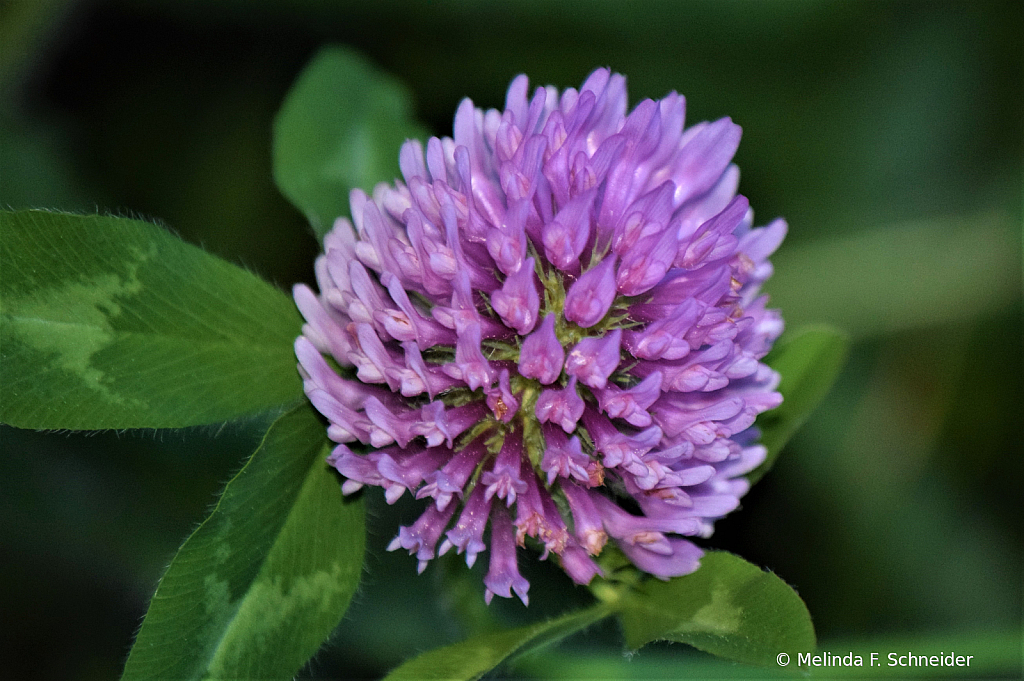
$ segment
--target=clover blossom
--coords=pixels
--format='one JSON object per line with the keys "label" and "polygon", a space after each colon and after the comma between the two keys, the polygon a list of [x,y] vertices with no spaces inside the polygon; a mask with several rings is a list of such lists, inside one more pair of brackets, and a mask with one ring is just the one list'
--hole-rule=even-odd
{"label": "clover blossom", "polygon": [[329,422],[328,435],[337,445],[327,461],[341,473],[346,495],[366,485],[382,487],[390,504],[406,493],[428,502],[420,519],[401,530],[389,549],[403,548],[418,557],[421,571],[434,556],[455,549],[472,566],[479,553],[490,550],[485,597],[518,595],[526,604],[528,584],[518,572],[515,547],[530,544],[557,560],[573,580],[584,585],[602,571],[597,558],[611,541],[641,570],[665,579],[695,571],[703,552],[686,537],[708,537],[715,521],[736,508],[749,483],[742,477],[766,457],[753,426],[756,415],[781,403],[777,374],[760,362],[782,330],[782,320],[757,291],[773,270],[767,259],[786,234],[782,219],[755,230],[747,200],[737,195],[738,169],[731,162],[741,131],[729,118],[684,128],[684,98],[673,92],[659,101],[645,100],[628,113],[625,78],[601,68],[578,89],[537,88],[531,97],[525,75],[511,82],[504,111],[476,109],[467,98],[457,109],[453,138],[407,141],[400,151],[401,182],[351,193],[352,223],[339,217],[315,266],[319,295],[299,284],[293,296],[307,323],[295,346],[307,396]]}

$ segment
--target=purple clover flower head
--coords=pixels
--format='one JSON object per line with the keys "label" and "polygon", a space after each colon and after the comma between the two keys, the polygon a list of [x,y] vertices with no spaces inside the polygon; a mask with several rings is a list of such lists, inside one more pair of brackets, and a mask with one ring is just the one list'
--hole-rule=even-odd
{"label": "purple clover flower head", "polygon": [[314,268],[319,291],[297,284],[293,296],[305,322],[295,346],[305,393],[329,423],[327,436],[337,444],[327,461],[342,475],[344,494],[378,486],[391,504],[408,492],[424,503],[424,512],[389,545],[416,554],[421,571],[438,552],[454,549],[472,566],[479,554],[490,551],[484,598],[519,596],[526,604],[529,585],[517,568],[517,545],[554,558],[574,581],[583,585],[600,573],[605,552],[619,550],[639,569],[664,579],[696,570],[703,552],[691,539],[710,536],[716,520],[735,509],[749,486],[744,476],[765,460],[754,418],[779,404],[778,376],[762,362],[784,326],[759,289],[773,272],[769,258],[786,234],[783,220],[757,229],[747,200],[737,194],[739,172],[731,162],[741,131],[729,118],[685,127],[685,100],[674,92],[659,101],[645,100],[628,112],[624,77],[599,68],[578,89],[530,88],[524,75],[511,82],[503,111],[481,111],[465,99],[456,112],[453,138],[406,142],[399,155],[402,180],[350,194],[352,221],[339,217]]}

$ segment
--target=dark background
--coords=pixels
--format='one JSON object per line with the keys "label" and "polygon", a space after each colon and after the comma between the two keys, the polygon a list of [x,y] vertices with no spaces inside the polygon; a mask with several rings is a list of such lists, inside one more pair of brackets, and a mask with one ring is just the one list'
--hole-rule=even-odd
{"label": "dark background", "polygon": [[[577,87],[593,68],[606,65],[628,76],[631,102],[677,90],[687,97],[688,123],[729,115],[745,129],[740,151],[741,186],[763,223],[780,214],[790,221],[790,237],[774,259],[777,275],[767,286],[791,327],[823,320],[847,330],[854,340],[851,358],[833,392],[763,480],[708,543],[770,568],[799,590],[813,615],[822,647],[834,651],[853,641],[931,640],[992,651],[990,673],[1020,674],[1022,405],[1021,217],[1024,98],[1023,10],[1020,2],[756,1],[692,2],[316,2],[308,0],[13,1],[0,6],[0,205],[132,214],[158,220],[182,236],[283,286],[311,280],[316,241],[271,181],[270,135],[273,116],[298,71],[323,43],[348,43],[411,88],[418,116],[436,135],[450,134],[452,114],[463,95],[486,107],[501,106],[509,79],[524,71],[534,83]],[[254,428],[236,424],[219,429],[78,434],[0,430],[0,674],[6,678],[103,679],[117,677],[156,581],[176,549],[256,442]],[[414,559],[383,552],[402,515],[371,497],[371,547],[364,584],[342,626],[306,674],[374,678],[409,655],[457,638],[483,587],[440,563],[417,579]],[[588,597],[542,565],[533,570],[530,611],[503,602],[495,612],[509,622],[558,612]],[[551,660],[579,651],[620,664],[615,624],[609,623],[549,654]],[[690,655],[678,646],[644,654],[653,659]],[[451,596],[469,589],[468,607]]]}

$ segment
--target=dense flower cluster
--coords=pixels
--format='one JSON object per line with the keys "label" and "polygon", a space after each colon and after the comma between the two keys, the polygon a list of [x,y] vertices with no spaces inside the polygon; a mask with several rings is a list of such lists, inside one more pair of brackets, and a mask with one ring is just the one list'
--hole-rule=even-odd
{"label": "dense flower cluster", "polygon": [[[404,181],[351,195],[352,221],[338,219],[315,266],[320,295],[300,284],[293,295],[307,322],[295,345],[307,396],[330,423],[327,435],[338,444],[328,461],[344,476],[343,492],[379,485],[392,504],[407,491],[428,504],[417,522],[401,529],[390,548],[405,548],[425,566],[436,554],[455,549],[471,564],[490,545],[485,597],[518,595],[526,603],[528,584],[517,569],[516,548],[529,542],[556,558],[571,578],[584,585],[602,571],[594,559],[611,539],[638,568],[664,579],[696,570],[702,551],[684,537],[711,535],[714,520],[734,510],[749,486],[742,476],[762,462],[766,451],[756,443],[755,416],[780,404],[777,375],[760,361],[782,330],[782,320],[757,293],[772,270],[768,259],[787,231],[783,220],[755,230],[747,200],[737,194],[738,170],[731,162],[741,131],[729,118],[684,129],[684,98],[674,93],[658,101],[644,100],[628,114],[625,78],[600,69],[576,89],[537,88],[531,98],[524,75],[511,82],[504,111],[481,111],[464,99],[455,116],[454,137],[404,144],[399,157]],[[333,356],[342,373],[331,367],[322,354]]]}

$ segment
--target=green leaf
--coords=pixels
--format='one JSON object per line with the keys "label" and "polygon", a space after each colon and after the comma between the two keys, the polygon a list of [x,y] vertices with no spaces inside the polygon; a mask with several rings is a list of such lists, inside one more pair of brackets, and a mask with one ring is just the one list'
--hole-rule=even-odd
{"label": "green leaf", "polygon": [[325,463],[324,428],[311,407],[305,403],[278,418],[246,465],[228,484],[214,511],[183,545],[162,578],[129,658],[122,679],[292,678],[340,621],[356,588],[361,571],[364,548],[364,510],[361,502],[344,502],[337,477]]}
{"label": "green leaf", "polygon": [[303,397],[292,346],[302,322],[289,296],[252,274],[184,242],[157,226],[137,220],[95,215],[86,216],[33,210],[21,212],[0,212],[0,421],[17,427],[45,429],[160,428],[207,424],[279,407]]}
{"label": "green leaf", "polygon": [[602,604],[586,610],[576,612],[551,620],[509,630],[478,635],[464,641],[427,652],[403,664],[386,677],[385,681],[423,681],[432,679],[459,680],[471,681],[479,678],[515,653],[523,653],[556,641],[585,628],[611,614],[611,607]]}
{"label": "green leaf", "polygon": [[355,187],[369,191],[379,182],[389,182],[399,175],[398,157],[401,144],[408,138],[426,138],[426,131],[412,120],[411,96],[401,83],[376,69],[356,52],[340,47],[328,47],[321,50],[301,74],[286,98],[275,120],[273,155],[274,178],[280,191],[305,214],[319,239],[330,230],[336,217],[348,215],[349,191]]}
{"label": "green leaf", "polygon": [[635,650],[655,640],[668,640],[686,643],[706,652],[740,662],[758,665],[774,664],[778,653],[786,652],[795,659],[798,652],[812,651],[815,646],[815,636],[809,613],[799,596],[782,580],[730,553],[714,551],[706,553],[697,572],[665,581],[650,579],[623,595],[620,604],[620,616],[628,647]]}
{"label": "green leaf", "polygon": [[847,335],[831,327],[820,325],[803,327],[793,334],[784,336],[766,359],[766,363],[782,375],[779,390],[785,399],[779,407],[760,416],[756,422],[762,433],[761,442],[768,450],[766,460],[746,477],[753,484],[770,469],[785,444],[807,419],[831,388],[845,361],[849,348],[849,339]]}

